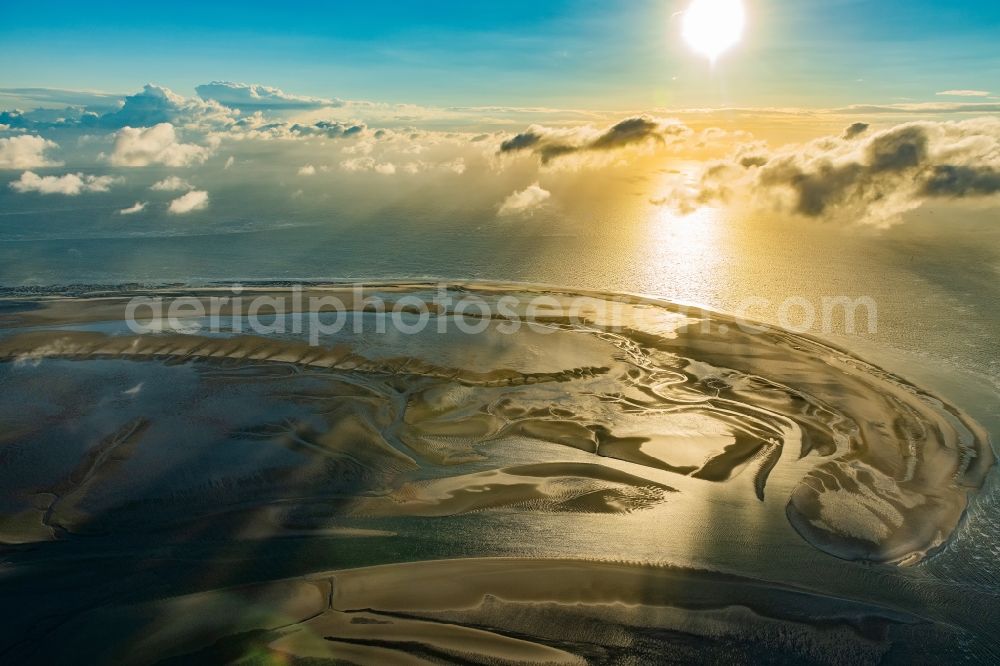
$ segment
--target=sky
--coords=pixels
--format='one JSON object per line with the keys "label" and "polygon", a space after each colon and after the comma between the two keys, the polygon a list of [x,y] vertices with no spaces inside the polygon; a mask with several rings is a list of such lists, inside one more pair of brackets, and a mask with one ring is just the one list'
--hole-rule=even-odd
{"label": "sky", "polygon": [[[164,266],[147,239],[273,232],[284,241],[302,227],[355,238],[361,248],[377,247],[381,238],[451,238],[465,229],[533,239],[577,237],[599,227],[638,224],[651,239],[664,237],[657,225],[680,229],[714,217],[783,220],[807,230],[827,226],[858,234],[895,228],[934,214],[944,235],[955,220],[995,220],[1000,209],[1000,48],[1000,3],[932,3],[928,0],[636,0],[627,3],[511,0],[504,3],[440,2],[256,4],[252,2],[121,6],[104,3],[10,4],[0,20],[0,230],[0,282],[24,284],[175,276],[200,254],[197,240]],[[683,37],[695,2],[745,3],[746,26],[738,43],[711,61]],[[111,270],[107,254],[78,254],[77,239],[133,239],[128,253],[147,257]],[[294,258],[314,246],[304,239],[267,270],[284,274],[300,269]]]}
{"label": "sky", "polygon": [[1000,3],[984,0],[944,3],[927,0],[747,0],[748,25],[744,41],[712,67],[680,40],[679,16],[687,0],[637,0],[625,3],[570,0],[483,2],[406,0],[394,2],[328,3],[189,2],[122,4],[98,2],[7,3],[0,26],[0,87],[42,87],[127,93],[150,81],[185,93],[210,79],[264,83],[306,95],[436,105],[522,105],[617,110],[660,107],[832,107],[854,104],[941,100],[937,93],[952,90],[1000,91],[1000,50],[993,45],[1000,30]]}

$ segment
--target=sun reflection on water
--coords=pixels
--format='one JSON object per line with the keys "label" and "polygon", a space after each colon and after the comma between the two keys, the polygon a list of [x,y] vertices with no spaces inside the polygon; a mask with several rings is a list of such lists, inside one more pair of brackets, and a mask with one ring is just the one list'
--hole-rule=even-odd
{"label": "sun reflection on water", "polygon": [[659,207],[650,218],[643,241],[644,251],[643,263],[655,272],[651,281],[656,293],[668,296],[678,296],[681,300],[705,303],[716,301],[720,291],[728,288],[728,276],[730,272],[726,259],[732,257],[732,250],[724,251],[723,246],[731,240],[722,209],[704,207],[686,215],[680,215],[666,207]]}

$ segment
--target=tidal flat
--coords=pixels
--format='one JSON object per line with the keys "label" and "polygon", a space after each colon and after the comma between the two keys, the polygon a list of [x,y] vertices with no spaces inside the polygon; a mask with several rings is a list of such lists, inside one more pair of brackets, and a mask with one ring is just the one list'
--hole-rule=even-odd
{"label": "tidal flat", "polygon": [[[274,313],[268,335],[255,332],[231,315],[210,332],[197,317],[137,333],[123,323],[127,303],[150,292],[105,292],[9,300],[0,311],[0,593],[16,611],[0,629],[0,659],[67,663],[82,653],[101,663],[213,663],[258,658],[308,663],[618,663],[625,659],[859,663],[1000,659],[995,588],[941,579],[929,563],[956,555],[947,548],[994,464],[988,433],[956,405],[821,340],[695,308],[632,295],[563,291],[543,286],[467,283],[449,288],[455,298],[472,295],[488,304],[546,298],[535,325],[509,330],[520,309],[489,322],[442,306],[429,311],[427,328],[405,333],[377,325],[380,316],[341,285],[313,285],[306,295],[340,298],[351,324],[311,342],[306,332],[278,324],[302,311]],[[433,301],[433,284],[397,283],[377,287],[386,302]],[[157,294],[198,300],[224,290],[158,290]],[[242,298],[287,295],[282,286],[243,289]],[[453,325],[469,319],[476,319],[475,334]]]}

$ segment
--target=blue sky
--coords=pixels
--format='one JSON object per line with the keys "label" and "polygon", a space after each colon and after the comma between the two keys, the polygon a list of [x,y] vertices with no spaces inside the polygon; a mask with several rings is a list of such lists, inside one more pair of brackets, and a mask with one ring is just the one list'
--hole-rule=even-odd
{"label": "blue sky", "polygon": [[843,104],[935,99],[936,91],[976,88],[997,96],[1000,85],[1000,50],[993,44],[1000,33],[1000,3],[985,1],[942,3],[929,0],[747,0],[749,24],[745,40],[713,69],[680,42],[676,14],[687,0],[639,0],[623,4],[588,0],[506,1],[501,3],[452,1],[336,3],[137,3],[127,7],[114,3],[13,3],[4,8],[0,32],[1,87],[36,86],[129,92],[150,80],[188,93],[197,84],[217,79],[265,83],[303,94],[447,105],[535,105],[613,109],[667,106],[835,106]]}

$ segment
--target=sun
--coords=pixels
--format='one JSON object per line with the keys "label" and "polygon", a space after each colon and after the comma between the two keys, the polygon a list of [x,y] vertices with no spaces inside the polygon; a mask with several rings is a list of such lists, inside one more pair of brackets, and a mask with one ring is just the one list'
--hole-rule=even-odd
{"label": "sun", "polygon": [[691,4],[683,14],[682,29],[684,39],[695,51],[706,56],[713,62],[724,52],[740,41],[745,25],[745,11],[741,0],[692,0]]}

